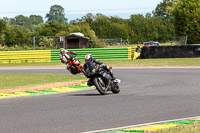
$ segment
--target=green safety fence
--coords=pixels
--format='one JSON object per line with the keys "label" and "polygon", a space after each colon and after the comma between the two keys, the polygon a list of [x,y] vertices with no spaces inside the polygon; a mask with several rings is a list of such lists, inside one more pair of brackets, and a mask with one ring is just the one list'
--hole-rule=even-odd
{"label": "green safety fence", "polygon": [[[68,49],[69,52],[73,52],[78,54],[77,57],[78,59],[83,60],[84,60],[84,58],[86,54],[92,54],[95,59],[102,60],[107,60],[124,59],[128,59],[129,55],[130,55],[129,50],[130,52],[129,48],[98,48],[94,49]],[[59,50],[51,50],[51,61],[54,62],[60,61],[59,56]]]}
{"label": "green safety fence", "polygon": [[[13,63],[32,62],[56,62],[60,61],[59,56],[59,49],[55,49],[57,50],[38,50],[20,51],[1,51],[0,54],[0,63]],[[129,59],[133,59],[135,48],[131,47],[129,48],[97,48],[79,49],[68,49],[69,52],[73,52],[78,54],[77,57],[79,59],[83,61],[86,54],[92,54],[95,59],[102,60],[110,60]]]}

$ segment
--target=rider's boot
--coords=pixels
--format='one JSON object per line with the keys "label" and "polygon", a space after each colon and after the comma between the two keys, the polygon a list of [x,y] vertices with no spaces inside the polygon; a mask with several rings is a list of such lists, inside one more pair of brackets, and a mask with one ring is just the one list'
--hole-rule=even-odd
{"label": "rider's boot", "polygon": [[112,80],[115,80],[116,78],[112,72],[110,72],[110,73]]}
{"label": "rider's boot", "polygon": [[87,82],[88,87],[89,86],[92,86],[93,84],[90,78]]}

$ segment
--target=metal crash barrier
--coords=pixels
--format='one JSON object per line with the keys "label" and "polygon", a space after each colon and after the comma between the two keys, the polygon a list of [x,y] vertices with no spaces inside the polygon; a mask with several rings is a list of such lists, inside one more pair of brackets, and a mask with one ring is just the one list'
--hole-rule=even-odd
{"label": "metal crash barrier", "polygon": [[[95,59],[102,60],[113,60],[124,59],[128,59],[130,53],[128,52],[128,48],[97,48],[93,49],[68,49],[69,52],[73,52],[78,54],[77,57],[78,59],[83,60],[84,60],[85,55],[88,54],[92,54]],[[59,56],[59,50],[52,50],[51,53],[51,61],[53,62],[60,61]]]}
{"label": "metal crash barrier", "polygon": [[51,50],[32,50],[30,51],[0,51],[0,63],[20,63],[37,62],[51,62]]}
{"label": "metal crash barrier", "polygon": [[[55,49],[57,50],[37,50],[19,51],[0,51],[0,63],[20,63],[39,62],[56,62],[60,61],[59,56],[59,49]],[[128,59],[132,59],[134,55],[134,52],[135,48],[131,48],[133,47],[129,48],[104,48],[86,49],[68,49],[68,51],[71,51],[78,54],[77,58],[81,59],[79,60],[84,60],[85,55],[88,54],[92,54],[95,59],[102,60],[111,60]]]}

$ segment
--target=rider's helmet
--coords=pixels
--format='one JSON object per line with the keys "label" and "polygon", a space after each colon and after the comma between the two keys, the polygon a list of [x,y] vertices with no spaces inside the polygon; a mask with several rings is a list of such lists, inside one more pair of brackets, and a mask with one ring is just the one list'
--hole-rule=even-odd
{"label": "rider's helmet", "polygon": [[93,60],[93,58],[91,54],[87,54],[85,57],[85,62],[92,62]]}
{"label": "rider's helmet", "polygon": [[65,49],[63,48],[60,49],[60,54],[63,54],[61,55],[65,54]]}

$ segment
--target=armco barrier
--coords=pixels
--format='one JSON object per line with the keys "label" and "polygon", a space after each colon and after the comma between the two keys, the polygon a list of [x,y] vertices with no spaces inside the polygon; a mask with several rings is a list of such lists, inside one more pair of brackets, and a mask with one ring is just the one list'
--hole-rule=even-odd
{"label": "armco barrier", "polygon": [[128,59],[133,59],[134,57],[134,53],[136,49],[136,47],[129,47],[128,50]]}
{"label": "armco barrier", "polygon": [[[33,62],[56,62],[60,61],[59,56],[59,49],[55,50],[38,50],[20,51],[0,51],[0,63],[14,63]],[[109,60],[128,59],[132,59],[133,55],[135,49],[131,47],[132,48],[104,48],[86,49],[68,49],[68,51],[70,51],[74,52],[78,54],[77,58],[81,59],[79,60],[84,60],[85,55],[88,54],[92,54],[95,59],[102,60]]]}
{"label": "armco barrier", "polygon": [[32,62],[51,62],[51,50],[32,50],[30,51],[0,51],[0,63],[15,63]]}
{"label": "armco barrier", "polygon": [[[78,54],[77,58],[81,60],[84,60],[85,55],[88,54],[92,54],[95,59],[102,60],[107,60],[124,59],[128,59],[128,58],[131,53],[128,53],[128,48],[97,48],[95,49],[68,49],[69,52],[71,52],[71,51]],[[59,50],[52,50],[51,53],[51,61],[54,62],[60,61],[59,56]]]}

